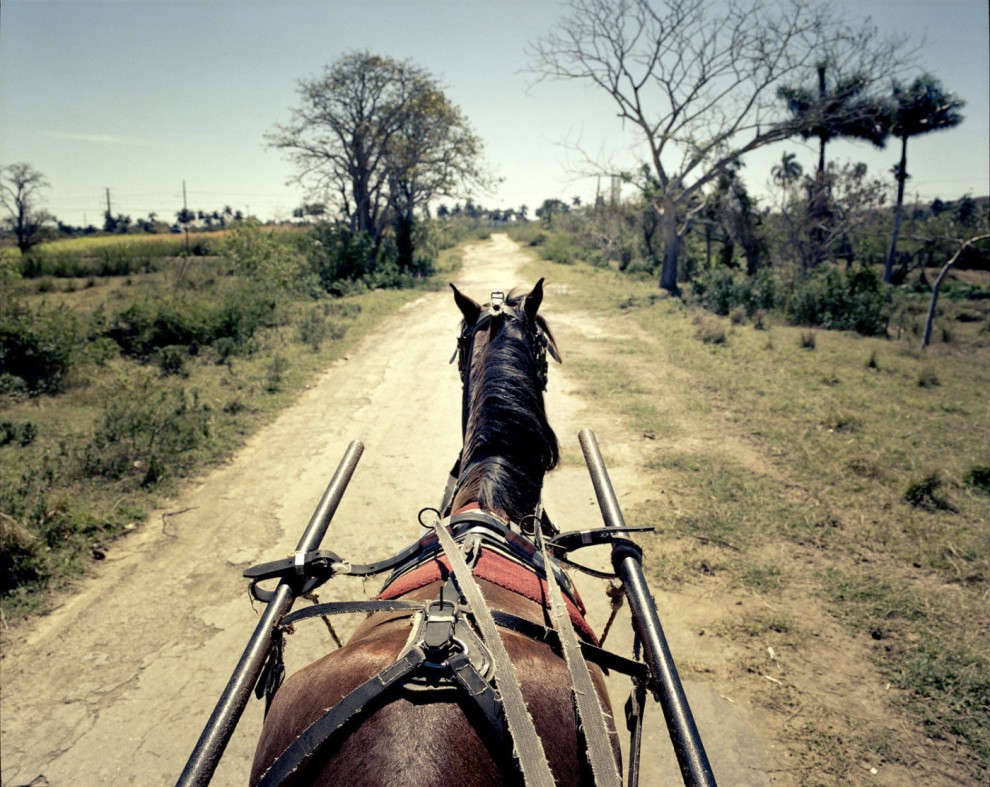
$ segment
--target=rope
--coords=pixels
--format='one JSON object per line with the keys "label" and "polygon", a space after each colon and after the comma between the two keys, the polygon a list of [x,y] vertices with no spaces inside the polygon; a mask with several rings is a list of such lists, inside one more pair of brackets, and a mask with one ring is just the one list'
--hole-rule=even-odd
{"label": "rope", "polygon": [[531,716],[526,706],[514,668],[483,595],[446,525],[438,519],[433,524],[441,545],[450,562],[455,581],[467,601],[484,642],[491,654],[495,667],[494,676],[497,687],[502,699],[506,720],[525,784],[537,787],[554,787],[555,782],[550,770],[546,755]]}

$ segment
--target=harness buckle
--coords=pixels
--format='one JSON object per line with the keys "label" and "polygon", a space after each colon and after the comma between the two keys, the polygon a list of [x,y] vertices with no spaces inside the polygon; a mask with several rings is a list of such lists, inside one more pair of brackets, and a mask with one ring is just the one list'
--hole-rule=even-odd
{"label": "harness buckle", "polygon": [[454,642],[455,625],[458,619],[458,606],[452,602],[441,600],[429,603],[425,610],[425,619],[423,623],[422,636],[418,644],[422,647],[428,661],[437,664],[444,663],[451,652]]}
{"label": "harness buckle", "polygon": [[505,295],[503,291],[492,291],[490,298],[491,305],[490,308],[493,313],[499,313],[504,305]]}

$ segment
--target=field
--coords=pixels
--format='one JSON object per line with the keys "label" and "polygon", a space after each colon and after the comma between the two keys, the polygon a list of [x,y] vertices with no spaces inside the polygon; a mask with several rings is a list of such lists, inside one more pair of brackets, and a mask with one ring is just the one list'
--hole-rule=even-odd
{"label": "field", "polygon": [[[191,474],[224,458],[303,389],[314,374],[342,355],[385,316],[416,296],[416,290],[359,290],[346,297],[330,298],[297,272],[299,233],[246,229],[239,248],[219,233],[200,233],[191,241],[212,254],[201,256],[173,256],[185,244],[181,236],[92,238],[49,244],[33,255],[44,268],[23,279],[6,274],[3,289],[5,368],[20,376],[4,376],[0,422],[0,534],[4,616],[15,618],[48,605],[48,592],[84,573],[114,538],[135,528],[147,511]],[[456,254],[442,253],[439,268],[456,266]],[[296,277],[291,288],[274,279]]]}
{"label": "field", "polygon": [[567,358],[595,402],[641,437],[645,471],[655,483],[653,498],[625,515],[632,524],[656,526],[650,548],[651,583],[690,600],[707,599],[712,618],[691,621],[736,657],[721,681],[762,709],[762,723],[784,735],[791,759],[778,764],[801,784],[868,783],[871,766],[932,783],[984,783],[990,772],[990,530],[990,343],[986,302],[945,304],[936,328],[942,339],[922,352],[917,321],[925,302],[904,302],[900,338],[884,339],[777,324],[772,318],[719,317],[658,293],[654,282],[618,276],[610,271],[544,261],[533,265],[527,278],[548,277],[556,299],[610,321],[616,333],[587,342]]}

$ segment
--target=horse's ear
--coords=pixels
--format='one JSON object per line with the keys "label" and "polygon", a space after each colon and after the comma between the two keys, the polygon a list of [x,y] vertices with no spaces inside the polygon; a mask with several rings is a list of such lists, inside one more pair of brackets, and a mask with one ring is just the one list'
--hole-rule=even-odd
{"label": "horse's ear", "polygon": [[524,306],[524,310],[528,318],[531,322],[535,322],[536,316],[543,299],[543,284],[544,280],[542,277],[534,287],[532,291],[525,297]]}
{"label": "horse's ear", "polygon": [[454,284],[450,282],[450,286],[454,293],[455,301],[463,316],[466,324],[470,326],[476,323],[481,313],[482,309],[480,305],[472,299],[460,292]]}

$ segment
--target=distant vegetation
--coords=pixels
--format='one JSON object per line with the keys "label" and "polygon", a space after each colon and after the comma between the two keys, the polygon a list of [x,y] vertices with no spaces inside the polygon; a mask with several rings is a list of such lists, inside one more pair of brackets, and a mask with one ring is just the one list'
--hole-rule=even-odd
{"label": "distant vegetation", "polygon": [[[199,254],[186,256],[183,237],[116,235],[61,241],[3,255],[0,267],[0,591],[7,614],[18,614],[44,604],[44,589],[61,583],[104,554],[113,537],[134,527],[182,477],[226,456],[241,439],[289,401],[310,375],[323,368],[386,315],[411,297],[401,287],[431,286],[429,278],[351,270],[336,257],[323,228],[270,228],[245,220],[224,233],[202,233],[193,240]],[[429,268],[448,272],[458,264],[452,243],[471,228],[428,238]]]}

